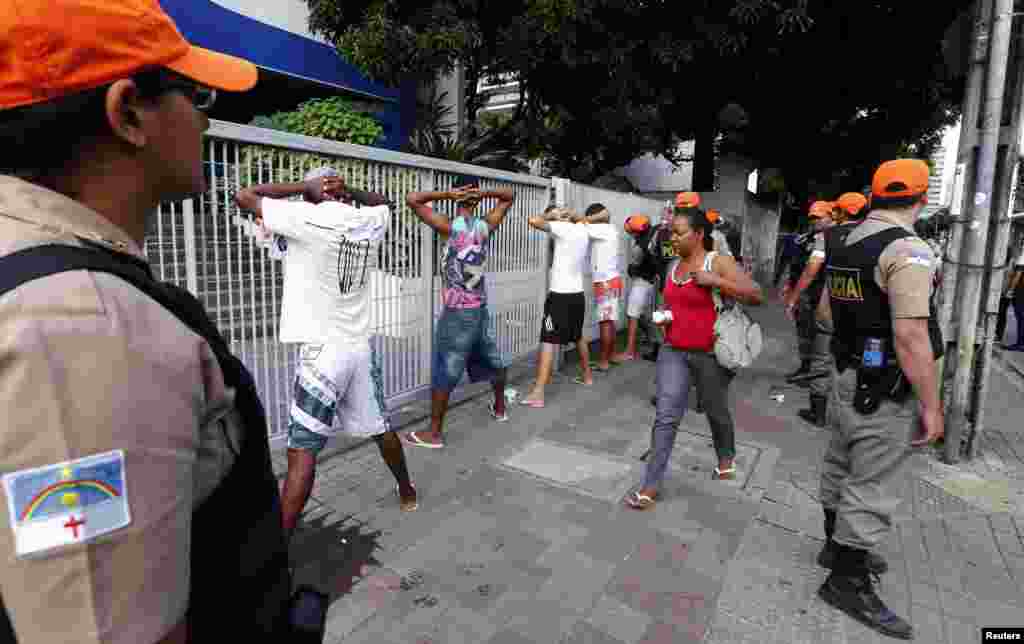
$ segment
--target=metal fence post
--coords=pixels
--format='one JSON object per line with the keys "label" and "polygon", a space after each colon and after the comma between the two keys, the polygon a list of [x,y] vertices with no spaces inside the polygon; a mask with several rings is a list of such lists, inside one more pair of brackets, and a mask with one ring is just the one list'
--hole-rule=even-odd
{"label": "metal fence post", "polygon": [[182,202],[182,214],[185,261],[186,285],[189,292],[198,297],[198,272],[195,233],[194,199],[187,199]]}

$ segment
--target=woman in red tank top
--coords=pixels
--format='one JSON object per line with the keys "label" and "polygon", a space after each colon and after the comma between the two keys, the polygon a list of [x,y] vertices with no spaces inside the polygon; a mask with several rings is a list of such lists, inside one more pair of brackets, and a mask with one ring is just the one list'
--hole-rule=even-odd
{"label": "woman in red tank top", "polygon": [[643,509],[653,506],[666,472],[680,422],[687,408],[690,383],[695,383],[711,428],[718,464],[714,471],[715,479],[735,479],[735,451],[734,428],[728,401],[728,386],[734,374],[721,367],[714,355],[716,313],[711,289],[717,289],[722,297],[737,300],[746,305],[760,305],[763,300],[760,288],[730,257],[712,253],[711,225],[702,211],[696,208],[678,208],[672,224],[672,242],[679,259],[669,269],[664,292],[665,309],[671,313],[671,320],[660,324],[665,332],[665,343],[657,358],[657,409],[652,435],[652,444],[642,485],[625,499],[632,508]]}

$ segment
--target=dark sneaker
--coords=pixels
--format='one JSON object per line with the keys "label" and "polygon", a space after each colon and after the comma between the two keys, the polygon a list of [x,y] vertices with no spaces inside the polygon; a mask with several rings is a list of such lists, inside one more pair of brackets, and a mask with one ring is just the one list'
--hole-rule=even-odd
{"label": "dark sneaker", "polygon": [[828,604],[842,611],[854,619],[880,633],[894,638],[906,640],[913,639],[913,627],[887,607],[875,592],[870,575],[842,576],[832,573],[818,591],[818,595]]}
{"label": "dark sneaker", "polygon": [[[817,564],[822,567],[828,569],[833,568],[837,552],[836,553],[835,542],[828,540],[817,557]],[[889,569],[886,560],[880,555],[874,552],[867,552],[865,563],[871,573],[878,575],[884,574]]]}

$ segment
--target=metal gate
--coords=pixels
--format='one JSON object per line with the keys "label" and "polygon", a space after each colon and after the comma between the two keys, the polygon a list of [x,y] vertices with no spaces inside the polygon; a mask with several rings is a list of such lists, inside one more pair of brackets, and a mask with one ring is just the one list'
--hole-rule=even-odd
{"label": "metal gate", "polygon": [[[488,276],[493,329],[506,359],[517,360],[535,349],[546,283],[546,239],[526,225],[527,216],[541,212],[549,200],[550,183],[547,179],[222,122],[213,122],[206,138],[205,163],[209,189],[196,199],[160,205],[146,240],[146,250],[157,275],[189,289],[200,299],[236,353],[252,371],[268,412],[271,435],[275,443],[283,439],[297,358],[297,345],[277,342],[283,281],[282,264],[254,239],[251,217],[234,206],[234,195],[240,188],[259,183],[299,181],[308,170],[325,164],[338,169],[348,185],[386,195],[394,204],[391,225],[380,249],[380,269],[371,277],[373,345],[380,351],[386,400],[392,408],[425,395],[429,387],[434,320],[440,313],[439,240],[404,203],[409,192],[448,189],[456,173],[481,176],[484,189],[511,187],[517,200],[491,242]],[[449,214],[454,205],[442,202],[438,209]],[[493,205],[485,199],[482,210]]]}

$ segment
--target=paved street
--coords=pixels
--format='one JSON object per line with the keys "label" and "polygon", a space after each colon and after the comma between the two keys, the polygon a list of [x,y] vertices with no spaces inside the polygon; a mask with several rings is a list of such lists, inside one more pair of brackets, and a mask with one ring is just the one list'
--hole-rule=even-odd
{"label": "paved street", "polygon": [[[806,404],[806,390],[781,384],[795,363],[793,334],[774,300],[755,314],[766,328],[767,348],[756,366],[740,373],[733,386],[740,476],[736,482],[712,482],[713,453],[705,417],[688,413],[684,419],[662,500],[652,511],[636,512],[622,506],[620,499],[639,480],[652,420],[653,365],[644,361],[617,367],[587,388],[572,383],[575,365],[566,365],[549,389],[545,410],[510,406],[510,422],[498,425],[488,416],[486,395],[471,399],[451,411],[445,450],[405,448],[421,498],[419,512],[400,514],[391,476],[371,443],[322,461],[312,499],[292,547],[297,581],[313,583],[331,594],[327,641],[348,643],[457,644],[759,642],[856,643],[883,641],[870,630],[828,608],[814,594],[826,575],[813,561],[822,544],[821,513],[815,500],[819,465],[829,434],[799,421],[794,412]],[[994,369],[982,456],[972,463],[950,468],[923,451],[914,455],[895,529],[884,549],[892,570],[883,577],[880,594],[917,627],[917,641],[956,644],[979,641],[981,626],[1024,626],[1024,434],[1020,421],[1021,379],[1002,361]],[[514,387],[523,392],[531,380],[532,364],[516,369]],[[405,429],[424,428],[423,419]]]}

